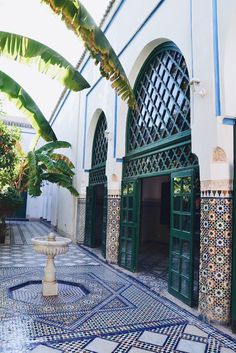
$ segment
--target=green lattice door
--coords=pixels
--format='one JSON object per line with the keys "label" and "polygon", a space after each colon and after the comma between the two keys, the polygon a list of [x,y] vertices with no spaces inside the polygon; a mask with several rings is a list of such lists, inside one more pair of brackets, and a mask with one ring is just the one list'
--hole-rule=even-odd
{"label": "green lattice door", "polygon": [[194,174],[193,170],[188,170],[186,171],[178,172],[171,174],[171,221],[170,244],[169,276],[169,292],[184,302],[189,305],[193,305],[193,261],[194,263],[193,254],[194,220]]}
{"label": "green lattice door", "polygon": [[95,186],[88,186],[86,189],[86,210],[85,229],[85,245],[90,247],[94,247],[95,245],[95,239],[93,235],[94,233],[94,229],[95,219],[94,221],[95,215],[95,206],[96,208],[95,199]]}
{"label": "green lattice door", "polygon": [[107,195],[107,187],[105,184],[104,188],[104,192],[103,207],[103,216],[102,233],[102,247],[101,249],[103,257],[106,258],[106,246],[107,228],[107,204],[108,200]]}
{"label": "green lattice door", "polygon": [[121,210],[120,236],[119,249],[119,265],[131,271],[135,271],[137,267],[137,257],[139,238],[139,224],[140,204],[141,184],[140,180],[135,180],[127,181],[123,182],[122,187]]}

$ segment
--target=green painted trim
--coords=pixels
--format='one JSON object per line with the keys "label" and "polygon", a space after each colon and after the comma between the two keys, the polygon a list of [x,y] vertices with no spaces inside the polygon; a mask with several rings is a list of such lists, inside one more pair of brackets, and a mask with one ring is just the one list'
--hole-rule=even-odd
{"label": "green painted trim", "polygon": [[179,145],[177,144],[181,144],[182,140],[186,142],[190,138],[191,140],[191,130],[186,130],[188,131],[185,131],[170,137],[151,144],[149,144],[134,150],[126,154],[126,158],[130,157],[131,158],[134,156],[139,155],[143,153],[147,153],[152,151],[155,149],[156,152],[160,150],[169,149],[168,147],[173,146],[173,143]]}
{"label": "green painted trim", "polygon": [[[141,157],[150,156],[156,154],[154,153],[158,153],[179,147],[189,144],[191,144],[191,139],[186,139],[182,141],[178,141],[174,144],[169,145],[162,148],[157,148],[156,146],[151,149],[148,149],[142,153],[139,151],[134,154],[131,155],[133,156],[128,155],[123,158],[123,164],[128,161],[137,159]],[[191,138],[191,135],[190,136]]]}

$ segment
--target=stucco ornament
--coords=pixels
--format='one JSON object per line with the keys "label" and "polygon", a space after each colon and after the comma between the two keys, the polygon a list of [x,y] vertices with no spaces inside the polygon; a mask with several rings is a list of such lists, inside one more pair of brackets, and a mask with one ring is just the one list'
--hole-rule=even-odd
{"label": "stucco ornament", "polygon": [[227,162],[227,157],[225,151],[220,147],[218,146],[214,149],[213,154],[213,162]]}

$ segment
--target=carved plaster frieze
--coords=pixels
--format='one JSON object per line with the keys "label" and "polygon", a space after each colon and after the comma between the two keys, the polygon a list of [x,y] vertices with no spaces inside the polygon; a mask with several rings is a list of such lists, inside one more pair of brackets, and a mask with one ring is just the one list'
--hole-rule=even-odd
{"label": "carved plaster frieze", "polygon": [[108,196],[111,197],[120,197],[121,195],[121,190],[119,189],[120,190],[108,189]]}
{"label": "carved plaster frieze", "polygon": [[204,197],[232,197],[233,185],[233,180],[204,180],[206,181],[201,181],[201,196]]}
{"label": "carved plaster frieze", "polygon": [[220,190],[231,190],[229,191],[233,190],[233,180],[224,179],[222,180],[209,180],[201,181],[201,191],[215,190],[219,191]]}

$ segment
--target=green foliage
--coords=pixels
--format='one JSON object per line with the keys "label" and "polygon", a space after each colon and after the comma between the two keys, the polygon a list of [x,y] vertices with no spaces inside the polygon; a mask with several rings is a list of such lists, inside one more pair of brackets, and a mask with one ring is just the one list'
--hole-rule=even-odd
{"label": "green foliage", "polygon": [[9,216],[22,205],[23,200],[22,200],[21,196],[18,191],[14,188],[9,186],[0,192],[0,214],[2,218],[3,214],[5,216]]}
{"label": "green foliage", "polygon": [[55,51],[43,44],[32,39],[16,34],[0,31],[0,55],[4,56],[23,63],[30,64],[35,64],[39,71],[46,74],[62,83],[66,87],[74,91],[79,91],[91,86],[87,82],[83,77],[68,61]]}
{"label": "green foliage", "polygon": [[8,127],[0,121],[0,216],[6,214],[3,212],[4,206],[7,211],[9,208],[10,200],[12,200],[12,206],[13,208],[18,205],[18,197],[22,191],[28,191],[31,196],[39,196],[42,192],[43,181],[46,180],[57,184],[68,189],[73,195],[78,196],[78,193],[73,186],[74,166],[69,158],[59,153],[55,153],[55,150],[62,148],[68,148],[72,145],[65,141],[58,141],[50,142],[39,148],[31,151],[25,156],[19,144],[20,140],[20,133],[19,129]]}
{"label": "green foliage", "polygon": [[36,150],[30,151],[27,156],[23,169],[19,175],[18,188],[20,191],[24,191],[28,189],[29,194],[32,196],[37,196],[41,195],[42,191],[43,181],[47,181],[58,184],[63,187],[68,189],[73,195],[78,196],[78,192],[76,190],[73,186],[74,166],[68,157],[65,156],[58,153],[54,153],[54,150],[60,148],[70,148],[70,143],[63,141],[56,141],[48,143]]}
{"label": "green foliage", "polygon": [[19,166],[22,161],[22,157],[19,151],[18,146],[20,139],[20,133],[19,129],[13,128],[9,128],[0,120],[0,242],[4,242],[5,232],[6,232],[5,217],[12,215],[17,208],[22,204],[22,200],[18,192],[15,187],[15,182],[17,178],[19,171]]}
{"label": "green foliage", "polygon": [[56,141],[56,136],[50,125],[36,104],[28,94],[19,84],[10,77],[4,73],[5,72],[0,71],[0,88],[1,92],[5,94],[8,98],[11,101],[22,111],[36,130],[39,135],[47,141]]}
{"label": "green foliage", "polygon": [[7,233],[7,227],[5,222],[5,218],[11,216],[13,216],[15,211],[21,206],[23,201],[20,195],[15,188],[8,186],[10,187],[5,187],[4,189],[0,190],[0,243],[4,243],[5,237]]}
{"label": "green foliage", "polygon": [[78,36],[82,39],[86,48],[90,53],[96,64],[100,64],[100,69],[101,75],[112,81],[112,86],[121,97],[124,100],[126,100],[131,108],[136,108],[136,102],[135,97],[126,75],[117,55],[115,53],[109,42],[99,27],[97,26],[92,18],[80,1],[70,0],[40,0],[50,6],[55,13],[61,16],[62,20],[66,23],[67,27],[72,30]]}
{"label": "green foliage", "polygon": [[22,158],[18,150],[18,146],[20,139],[20,133],[19,129],[13,128],[8,128],[4,123],[0,121],[0,193],[5,188],[11,185],[13,185],[17,175],[19,167],[19,162],[20,164]]}

